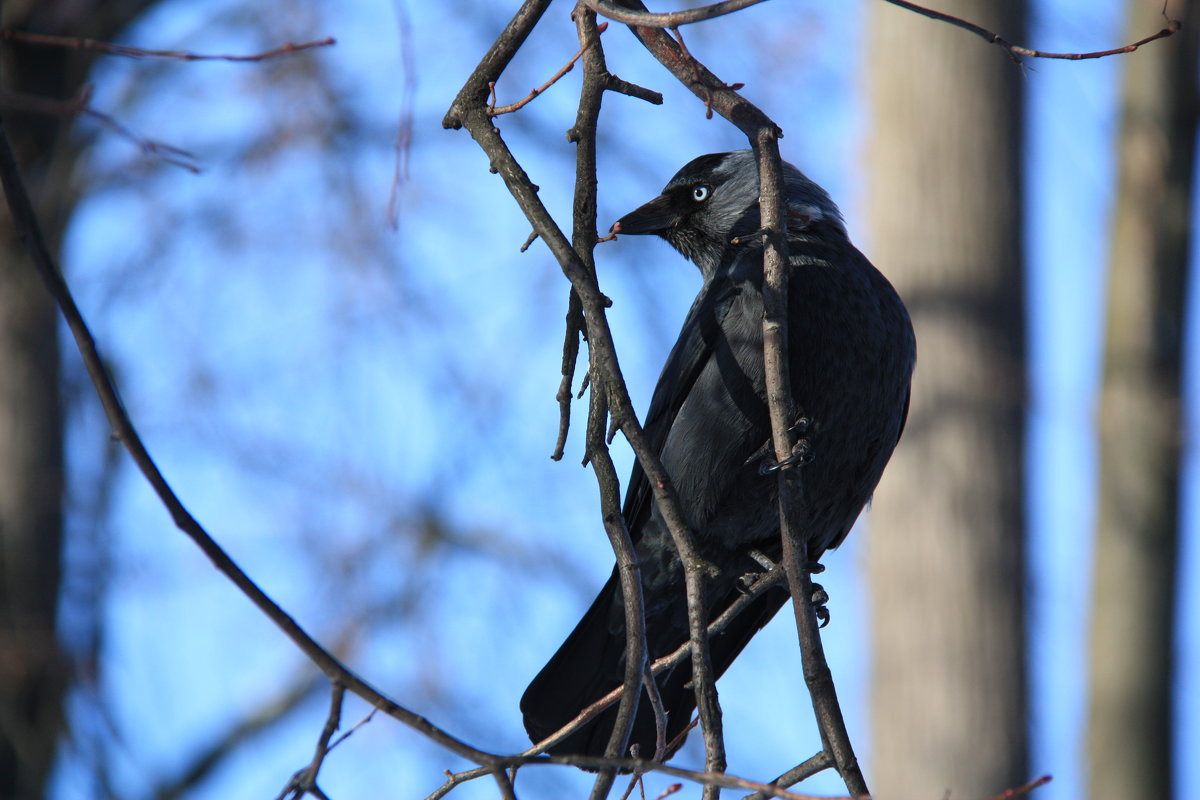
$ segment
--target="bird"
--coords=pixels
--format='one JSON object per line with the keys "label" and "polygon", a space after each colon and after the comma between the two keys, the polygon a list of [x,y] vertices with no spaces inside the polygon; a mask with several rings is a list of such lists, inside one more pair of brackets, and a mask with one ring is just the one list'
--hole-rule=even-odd
{"label": "bird", "polygon": [[[781,558],[778,488],[765,387],[763,340],[763,253],[757,159],[751,149],[699,156],[678,170],[658,196],[616,221],[612,234],[658,235],[699,268],[703,283],[657,381],[644,422],[644,437],[667,471],[700,557],[708,564],[704,609],[706,621],[715,619],[744,593],[747,580]],[[795,411],[794,427],[809,455],[805,463],[784,464],[800,471],[804,499],[799,527],[814,572],[821,554],[843,542],[873,492],[902,433],[907,415],[917,345],[909,316],[894,287],[850,241],[842,215],[829,195],[790,163],[782,163],[786,198],[788,363]],[[626,639],[624,605],[616,568],[576,627],[527,688],[519,703],[527,733],[535,744],[558,730],[593,702],[623,683]],[[640,569],[649,660],[673,652],[690,638],[683,568],[643,467],[634,463],[622,510]],[[719,677],[790,596],[779,584],[753,600],[709,643],[714,675]],[[690,658],[656,677],[666,720],[667,757],[682,744],[695,705]],[[616,718],[616,704],[547,750],[552,755],[603,756]],[[625,752],[650,757],[656,751],[656,718],[644,689]]]}

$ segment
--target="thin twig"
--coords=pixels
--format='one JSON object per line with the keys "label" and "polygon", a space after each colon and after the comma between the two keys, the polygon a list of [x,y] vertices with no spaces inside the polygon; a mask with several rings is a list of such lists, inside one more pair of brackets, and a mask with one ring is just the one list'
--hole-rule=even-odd
{"label": "thin twig", "polygon": [[[521,100],[504,106],[496,107],[494,99],[494,81],[492,86],[493,90],[493,100],[488,109],[491,116],[497,116],[519,110],[545,91],[551,86],[572,70],[576,62],[583,56],[585,51],[595,43],[598,39],[583,44],[580,49],[564,66],[542,85],[531,90],[529,94]],[[596,28],[597,36],[607,29],[608,23],[603,23]]]}
{"label": "thin twig", "polygon": [[199,173],[201,170],[194,155],[183,149],[138,135],[109,115],[87,105],[91,97],[90,87],[85,87],[76,97],[68,100],[59,100],[5,90],[0,90],[0,105],[8,109],[41,115],[62,117],[82,116],[93,120],[135,144],[143,154],[183,168],[193,173]]}
{"label": "thin twig", "polygon": [[393,4],[397,27],[397,42],[403,77],[397,120],[396,134],[393,145],[395,152],[392,181],[390,186],[386,214],[389,226],[395,230],[399,225],[401,186],[409,177],[409,164],[413,141],[415,97],[417,87],[416,74],[416,62],[412,40],[412,27],[405,0],[394,0]]}
{"label": "thin twig", "polygon": [[663,97],[661,93],[635,84],[610,74],[608,78],[608,90],[640,99],[656,105],[663,105]]}
{"label": "thin twig", "polygon": [[517,800],[511,778],[505,769],[493,769],[492,774],[500,790],[501,796],[504,800]]}
{"label": "thin twig", "polygon": [[580,0],[598,14],[629,25],[658,28],[672,28],[683,25],[690,24],[726,15],[765,1],[766,0],[726,0],[697,8],[665,13],[654,13],[617,7],[604,0]]}
{"label": "thin twig", "polygon": [[298,799],[310,793],[320,797],[323,796],[317,785],[317,779],[324,760],[331,748],[330,740],[340,725],[345,688],[337,682],[332,685],[330,710],[318,740],[313,758],[308,766],[294,774],[288,784],[277,798],[281,800],[290,797]]}
{"label": "thin twig", "polygon": [[552,0],[525,0],[464,84],[443,119],[443,128],[457,129],[463,126],[462,114],[466,109],[485,104],[490,84],[496,81],[547,9]]}
{"label": "thin twig", "polygon": [[[753,142],[759,130],[763,128],[773,128],[781,139],[784,134],[774,122],[759,109],[739,95],[734,87],[739,85],[724,82],[684,50],[674,38],[663,29],[634,26],[631,31],[663,66],[704,103],[708,111],[714,111],[731,122]],[[644,5],[636,0],[628,0],[629,5],[644,10]]]}
{"label": "thin twig", "polygon": [[666,758],[667,750],[666,732],[667,728],[667,717],[662,700],[661,693],[649,664],[647,664],[644,675],[643,682],[655,719],[656,737],[655,751],[652,758],[656,761],[661,761]]}
{"label": "thin twig", "polygon": [[998,45],[1008,51],[1013,57],[1022,56],[1047,59],[1081,60],[1101,58],[1116,55],[1130,53],[1151,42],[1171,36],[1181,28],[1181,21],[1168,18],[1166,26],[1158,32],[1130,44],[1107,50],[1082,53],[1078,52],[1064,53],[1040,51],[1012,44],[997,34],[976,24],[955,16],[912,3],[907,0],[884,0],[892,4],[928,18],[947,23],[979,36],[989,43]]}
{"label": "thin twig", "polygon": [[559,430],[554,450],[551,456],[552,460],[558,461],[563,458],[570,424],[571,404],[573,399],[572,384],[579,352],[580,338],[585,328],[581,301],[573,286],[569,292],[561,367],[561,376],[560,385],[556,397],[560,412]]}
{"label": "thin twig", "polygon": [[[826,751],[822,750],[810,758],[771,781],[771,785],[789,787],[835,765],[832,758]],[[748,796],[743,800],[765,800],[766,796],[760,793]]]}
{"label": "thin twig", "polygon": [[[782,787],[746,779],[726,773],[717,773],[685,769],[640,758],[610,758],[590,756],[533,756],[515,755],[501,758],[502,763],[507,767],[551,765],[568,765],[591,771],[614,769],[624,772],[658,773],[681,778],[706,787],[749,790],[762,793],[766,797],[781,798],[785,800],[844,800],[840,798],[821,797],[794,792]],[[461,773],[455,785],[484,775],[493,774],[494,768]],[[434,800],[444,797],[452,788],[445,785],[425,800]]]}
{"label": "thin twig", "polygon": [[1031,793],[1034,790],[1051,782],[1052,778],[1050,775],[1044,775],[1019,787],[1007,789],[1000,793],[987,800],[1008,800]]}
{"label": "thin twig", "polygon": [[340,745],[361,728],[371,722],[379,710],[378,708],[372,708],[370,712],[330,744],[328,749],[331,751]]}
{"label": "thin twig", "polygon": [[60,36],[24,31],[5,29],[0,32],[3,39],[38,45],[77,50],[86,50],[132,58],[160,58],[187,61],[218,60],[234,62],[258,62],[314,48],[336,45],[336,40],[332,37],[301,43],[288,43],[266,51],[250,55],[200,54],[187,51],[171,50],[150,50],[85,38]]}
{"label": "thin twig", "polygon": [[[756,579],[708,628],[710,638],[718,635],[748,606],[769,590],[778,586],[786,580],[786,573],[782,565],[776,565]],[[600,714],[621,696],[622,688],[618,687],[585,708],[572,720],[560,729],[518,755],[524,757],[531,757],[542,753]],[[653,676],[673,668],[691,655],[691,640],[685,642],[674,651],[653,661],[648,667]],[[477,768],[458,773],[449,773],[447,782],[425,800],[438,800],[460,783],[487,775],[490,771],[485,768]],[[671,742],[666,745],[669,753],[677,742]],[[679,736],[684,736],[692,727],[688,727]]]}

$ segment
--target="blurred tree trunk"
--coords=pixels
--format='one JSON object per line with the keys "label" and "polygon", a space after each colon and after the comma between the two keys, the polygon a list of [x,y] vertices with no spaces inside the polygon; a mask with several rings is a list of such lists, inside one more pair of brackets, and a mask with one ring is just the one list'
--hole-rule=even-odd
{"label": "blurred tree trunk", "polygon": [[[883,798],[985,797],[1026,780],[1027,744],[1023,466],[1026,388],[1022,216],[1022,71],[1004,51],[958,29],[879,3],[870,3],[867,74],[871,118],[867,157],[868,253],[894,282],[912,314],[918,341],[918,361],[906,433],[877,492],[870,522],[868,558],[873,642],[871,784]],[[1024,42],[1025,2],[962,1],[941,3],[938,8],[990,28],[1011,41]]]}
{"label": "blurred tree trunk", "polygon": [[[62,702],[70,671],[57,643],[56,627],[62,551],[63,443],[56,310],[32,267],[7,213],[0,216],[0,590],[0,799],[43,797],[62,727]],[[65,221],[78,196],[69,175],[78,152],[67,134],[71,119],[5,112],[6,126],[52,248],[57,249]],[[0,21],[7,28],[104,39],[110,38],[149,2],[58,2],[9,2]],[[77,93],[93,57],[85,53],[5,42],[3,46],[3,89],[50,98],[68,98]]]}
{"label": "blurred tree trunk", "polygon": [[[1168,3],[1168,15],[1185,21],[1181,33],[1121,58],[1124,74],[1118,155],[1119,185],[1112,226],[1104,373],[1100,409],[1101,464],[1092,596],[1090,709],[1088,731],[1088,796],[1095,800],[1172,797],[1171,695],[1177,573],[1183,324],[1190,232],[1192,180],[1197,129],[1197,23],[1200,19],[1188,2]],[[1162,0],[1128,0],[1126,29],[1140,36],[1162,24]]]}

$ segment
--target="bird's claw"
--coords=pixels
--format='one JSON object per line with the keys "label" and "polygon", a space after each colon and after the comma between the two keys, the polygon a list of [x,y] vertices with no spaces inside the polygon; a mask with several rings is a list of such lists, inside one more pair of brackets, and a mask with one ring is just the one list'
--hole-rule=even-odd
{"label": "bird's claw", "polygon": [[795,444],[792,449],[792,455],[782,461],[772,464],[764,463],[759,469],[760,475],[765,475],[795,466],[803,466],[811,462],[814,457],[811,447],[807,439],[801,438]]}
{"label": "bird's claw", "polygon": [[818,628],[824,628],[829,624],[830,618],[830,613],[827,607],[823,606],[814,606],[814,612],[818,621]]}
{"label": "bird's claw", "polygon": [[827,606],[829,599],[829,595],[820,584],[813,583],[810,601],[813,607],[813,611],[818,621],[819,628],[823,628],[827,626],[830,620],[830,612]]}

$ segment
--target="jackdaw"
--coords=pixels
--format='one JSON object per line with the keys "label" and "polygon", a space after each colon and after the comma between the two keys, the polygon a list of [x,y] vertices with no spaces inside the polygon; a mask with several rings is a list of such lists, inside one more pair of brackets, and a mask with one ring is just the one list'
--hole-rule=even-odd
{"label": "jackdaw", "polygon": [[[704,282],[662,371],[645,418],[645,435],[670,476],[700,556],[710,565],[705,594],[706,620],[713,620],[738,598],[744,576],[764,570],[756,557],[781,558],[776,474],[764,380],[763,325],[763,252],[760,219],[757,163],[751,150],[700,156],[683,167],[654,199],[617,221],[611,231],[620,234],[657,234],[699,267]],[[804,494],[800,524],[812,563],[843,541],[875,488],[904,427],[915,355],[915,339],[906,309],[888,280],[850,243],[841,214],[827,193],[790,164],[784,164],[788,259],[788,354],[797,430],[811,451],[811,461],[799,467]],[[557,730],[598,698],[622,684],[626,640],[624,606],[616,569],[580,622],[526,690],[520,704],[528,734],[535,743]],[[689,638],[683,569],[643,469],[634,465],[622,511],[640,563],[650,660],[671,653]],[[714,672],[718,677],[789,597],[781,585],[760,596],[710,642]],[[690,658],[656,678],[667,717],[668,743],[686,729],[695,705]],[[548,751],[554,754],[603,755],[615,721],[616,705]],[[644,690],[629,741],[644,758],[655,754],[656,722]]]}

